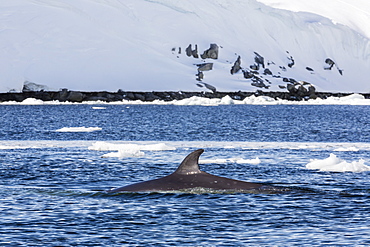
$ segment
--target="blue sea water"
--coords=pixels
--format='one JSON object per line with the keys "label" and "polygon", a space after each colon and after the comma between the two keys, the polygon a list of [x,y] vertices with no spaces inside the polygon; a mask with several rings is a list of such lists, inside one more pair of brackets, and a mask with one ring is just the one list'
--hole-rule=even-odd
{"label": "blue sea water", "polygon": [[[370,166],[370,106],[320,106],[280,105],[262,106],[240,105],[209,106],[139,105],[104,105],[103,109],[94,109],[92,105],[77,105],[0,105],[0,246],[251,246],[370,246],[370,172],[325,172],[307,169],[305,165],[312,159],[325,159],[332,153],[349,163],[362,159]],[[174,171],[187,154],[198,148],[206,149],[201,159],[216,160],[201,165],[202,170],[217,175],[241,180],[285,187],[288,191],[276,193],[217,193],[210,191],[203,193],[105,193],[108,189],[167,175]],[[161,143],[171,146],[173,150],[145,151],[139,156],[102,158],[108,152],[89,148],[96,142],[119,144],[125,143],[141,145]],[[98,127],[102,130],[88,132],[58,132],[63,127]],[[262,161],[257,164],[232,162],[235,158],[252,159],[257,157]],[[229,159],[225,162],[217,162],[217,159]]]}

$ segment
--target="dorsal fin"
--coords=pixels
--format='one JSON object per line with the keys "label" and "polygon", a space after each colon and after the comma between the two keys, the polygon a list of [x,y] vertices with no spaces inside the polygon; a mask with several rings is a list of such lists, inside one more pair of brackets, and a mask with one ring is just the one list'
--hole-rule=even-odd
{"label": "dorsal fin", "polygon": [[199,149],[195,151],[194,151],[187,156],[182,162],[178,168],[174,173],[175,174],[181,174],[185,175],[192,174],[200,173],[201,171],[200,172],[198,161],[199,161],[199,157],[204,151],[203,149]]}

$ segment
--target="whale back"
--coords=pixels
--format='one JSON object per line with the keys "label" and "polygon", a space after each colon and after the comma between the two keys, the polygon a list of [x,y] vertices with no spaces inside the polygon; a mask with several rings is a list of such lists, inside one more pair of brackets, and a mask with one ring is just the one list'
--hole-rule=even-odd
{"label": "whale back", "polygon": [[204,149],[199,149],[195,151],[194,151],[187,156],[185,158],[174,173],[172,174],[177,174],[186,175],[202,173],[201,172],[199,168],[199,159],[200,155],[204,152]]}

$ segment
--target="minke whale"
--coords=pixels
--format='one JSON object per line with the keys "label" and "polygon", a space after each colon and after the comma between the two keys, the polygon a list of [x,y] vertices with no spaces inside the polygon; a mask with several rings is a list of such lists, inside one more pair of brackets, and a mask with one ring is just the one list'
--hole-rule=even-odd
{"label": "minke whale", "polygon": [[199,149],[189,154],[182,162],[179,166],[176,171],[171,174],[161,178],[137,183],[118,188],[112,189],[108,191],[113,193],[118,192],[153,192],[188,191],[194,189],[204,189],[212,191],[227,191],[236,192],[260,190],[269,190],[274,187],[261,184],[248,182],[226,178],[210,174],[200,170],[199,165],[199,157],[204,151],[203,149]]}

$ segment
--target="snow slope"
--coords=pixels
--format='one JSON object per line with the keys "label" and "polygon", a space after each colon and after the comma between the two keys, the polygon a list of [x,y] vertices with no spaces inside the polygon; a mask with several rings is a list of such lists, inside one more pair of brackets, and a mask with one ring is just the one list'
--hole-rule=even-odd
{"label": "snow slope", "polygon": [[[295,0],[260,0],[277,8],[272,8],[254,0],[205,0],[201,1],[161,0],[67,0],[60,1],[44,0],[1,0],[0,5],[0,93],[14,89],[20,91],[25,80],[45,85],[52,89],[67,88],[71,90],[81,90],[94,91],[100,90],[115,91],[119,89],[144,91],[181,90],[200,91],[196,79],[197,68],[194,64],[209,62],[214,63],[212,71],[204,71],[204,81],[222,91],[254,91],[259,88],[251,85],[251,81],[244,78],[241,72],[231,75],[230,70],[237,57],[241,55],[242,67],[246,69],[254,63],[255,52],[264,57],[267,67],[280,78],[263,76],[270,81],[269,90],[281,90],[278,85],[284,85],[282,77],[311,82],[320,91],[369,92],[370,44],[368,28],[362,22],[370,12],[369,4],[362,0],[356,0],[357,6],[349,0],[339,0],[321,1],[320,8],[302,10],[322,14],[323,16],[305,12],[299,12],[291,7]],[[212,42],[219,46],[219,59],[197,59],[186,56],[184,50],[189,44],[198,45],[199,54],[208,48]],[[351,4],[350,13],[339,20],[332,16],[341,9],[343,3]],[[326,58],[330,58],[337,64],[330,70],[324,70]],[[294,58],[294,66],[289,68],[290,57]],[[332,15],[330,11],[319,13],[321,9],[332,9]],[[281,9],[290,7],[292,11]],[[180,46],[182,53],[178,54]]]}
{"label": "snow slope", "polygon": [[290,10],[296,12],[308,12],[317,14],[331,19],[334,23],[338,23],[350,27],[364,36],[370,39],[370,25],[367,23],[370,23],[370,1],[366,0],[325,0],[324,5],[322,0],[299,1],[287,0],[257,0],[260,2],[275,8]]}

